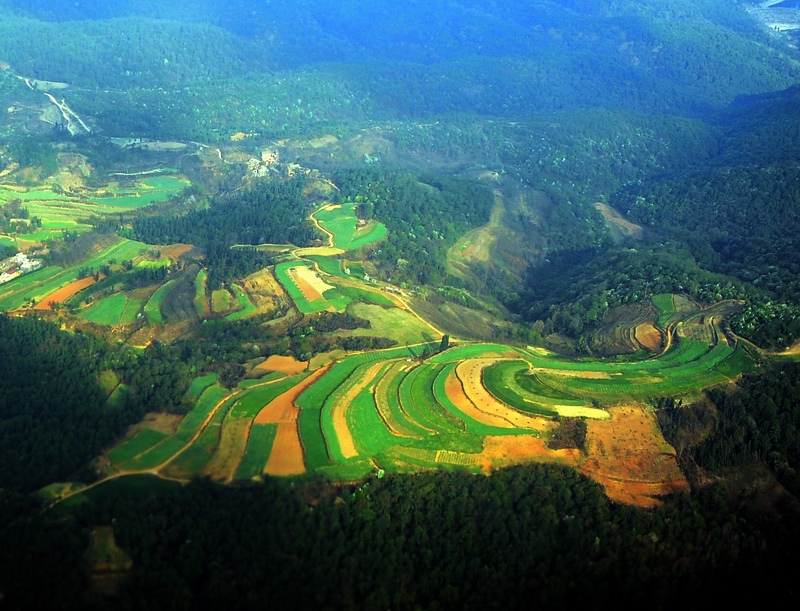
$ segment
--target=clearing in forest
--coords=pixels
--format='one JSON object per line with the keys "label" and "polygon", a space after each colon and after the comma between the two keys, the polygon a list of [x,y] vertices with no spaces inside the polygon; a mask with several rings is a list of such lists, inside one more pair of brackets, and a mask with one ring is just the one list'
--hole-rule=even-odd
{"label": "clearing in forest", "polygon": [[586,444],[588,457],[580,467],[580,471],[603,485],[609,498],[616,501],[643,507],[650,507],[660,504],[658,497],[678,492],[689,490],[688,483],[678,466],[674,449],[664,440],[653,412],[638,404],[610,407],[611,419],[606,421],[589,420]]}
{"label": "clearing in forest", "polygon": [[280,372],[289,375],[293,375],[305,371],[308,366],[308,362],[304,361],[299,361],[292,356],[270,355],[267,359],[255,367],[255,370],[267,372]]}

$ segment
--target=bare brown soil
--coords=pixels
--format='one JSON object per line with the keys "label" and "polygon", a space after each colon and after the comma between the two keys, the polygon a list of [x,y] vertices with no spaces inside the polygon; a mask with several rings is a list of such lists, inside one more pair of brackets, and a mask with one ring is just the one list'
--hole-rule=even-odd
{"label": "bare brown soil", "polygon": [[35,305],[34,309],[39,310],[50,310],[53,303],[62,303],[82,290],[95,283],[93,276],[91,276],[78,280],[67,285],[50,294]]}
{"label": "bare brown soil", "polygon": [[258,414],[254,420],[254,424],[278,424],[284,422],[295,422],[299,411],[294,402],[299,396],[328,370],[328,366],[319,369],[290,389],[274,399],[263,408]]}
{"label": "bare brown soil", "polygon": [[170,245],[164,246],[159,249],[163,257],[167,257],[174,263],[178,261],[183,256],[194,248],[191,244],[174,244]]}
{"label": "bare brown soil", "polygon": [[638,325],[635,330],[634,336],[636,341],[649,351],[654,352],[658,352],[661,350],[662,342],[662,334],[651,322]]}
{"label": "bare brown soil", "polygon": [[251,297],[254,304],[258,307],[259,311],[272,309],[281,297],[285,295],[284,289],[276,279],[270,270],[266,268],[252,274],[244,279],[243,285]]}
{"label": "bare brown soil", "polygon": [[489,436],[484,438],[484,449],[480,456],[480,463],[484,472],[489,473],[494,470],[508,466],[533,462],[552,462],[573,465],[581,458],[581,451],[574,449],[551,450],[547,448],[545,439],[535,437],[531,435],[510,435],[508,436]]}
{"label": "bare brown soil", "polygon": [[296,422],[291,423],[279,423],[270,455],[264,469],[264,474],[280,476],[286,476],[303,474],[306,470],[302,446]]}
{"label": "bare brown soil", "polygon": [[603,485],[609,498],[616,501],[643,507],[651,507],[660,504],[659,496],[689,490],[688,483],[678,467],[675,451],[665,441],[658,428],[654,415],[641,405],[633,404],[610,408],[611,420],[589,420],[586,444],[588,457],[578,470]]}
{"label": "bare brown soil", "polygon": [[145,428],[150,429],[170,435],[175,434],[183,417],[182,415],[154,412],[146,414],[144,419],[140,422],[139,428]]}
{"label": "bare brown soil", "polygon": [[253,422],[259,424],[278,424],[277,432],[270,455],[264,469],[264,474],[275,475],[297,475],[305,472],[305,466],[303,450],[297,426],[297,420],[300,410],[294,403],[299,395],[327,371],[330,367],[323,367],[295,386],[277,397],[261,410]]}
{"label": "bare brown soil", "polygon": [[288,375],[293,375],[305,371],[308,365],[307,361],[299,361],[292,356],[271,355],[264,361],[254,368],[259,371],[285,373]]}

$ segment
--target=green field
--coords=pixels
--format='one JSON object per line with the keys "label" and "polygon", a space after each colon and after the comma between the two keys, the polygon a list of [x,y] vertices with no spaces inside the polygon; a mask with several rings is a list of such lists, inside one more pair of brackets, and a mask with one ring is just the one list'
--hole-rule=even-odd
{"label": "green field", "polygon": [[91,322],[102,325],[115,325],[119,324],[123,313],[127,310],[129,301],[127,296],[123,294],[116,294],[94,303],[81,312],[81,316]]}
{"label": "green field", "polygon": [[371,221],[361,228],[357,228],[357,220],[355,212],[357,204],[351,203],[331,208],[323,208],[315,212],[315,217],[323,228],[333,234],[333,246],[345,251],[358,249],[386,238],[387,231],[385,226],[375,221]]}
{"label": "green field", "polygon": [[236,479],[250,479],[262,474],[267,461],[269,457],[277,430],[277,425],[271,424],[253,424],[250,433],[246,450],[237,470],[235,476]]}

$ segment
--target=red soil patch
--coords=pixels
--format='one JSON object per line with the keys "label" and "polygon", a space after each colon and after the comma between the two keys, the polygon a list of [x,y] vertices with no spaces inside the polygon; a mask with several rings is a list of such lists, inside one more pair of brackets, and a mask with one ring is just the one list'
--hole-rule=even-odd
{"label": "red soil patch", "polygon": [[182,256],[194,248],[191,244],[174,244],[172,245],[164,246],[159,249],[162,256],[167,257],[173,262],[177,262]]}
{"label": "red soil patch", "polygon": [[287,391],[278,396],[265,406],[258,414],[254,420],[254,424],[278,424],[286,422],[295,422],[299,413],[299,409],[294,403],[297,398],[329,369],[330,365],[316,371],[312,374]]}
{"label": "red soil patch", "polygon": [[276,436],[271,452],[264,469],[264,474],[275,475],[297,475],[305,472],[304,454],[297,426],[297,419],[300,411],[294,402],[301,393],[312,384],[328,370],[330,366],[321,368],[292,388],[277,397],[261,410],[253,422],[259,424],[278,424]]}
{"label": "red soil patch", "polygon": [[296,423],[280,423],[278,427],[269,458],[264,469],[264,474],[281,476],[298,475],[306,472],[303,450]]}
{"label": "red soil patch", "polygon": [[266,360],[255,367],[256,370],[270,372],[280,372],[292,375],[300,373],[306,370],[308,362],[296,360],[293,356],[270,355]]}
{"label": "red soil patch", "polygon": [[588,420],[587,448],[588,457],[579,470],[604,486],[607,495],[614,501],[645,507],[657,506],[661,501],[656,497],[682,491],[689,491],[689,485],[679,468],[673,448],[667,444],[660,432],[653,414],[640,405],[628,405],[610,408],[611,420]]}
{"label": "red soil patch", "polygon": [[508,466],[533,462],[541,463],[545,462],[564,463],[573,465],[581,458],[581,451],[573,449],[551,450],[546,447],[546,440],[529,435],[512,435],[510,436],[489,436],[484,438],[484,451],[480,454],[482,470],[487,473],[499,468]]}
{"label": "red soil patch", "polygon": [[648,322],[637,326],[634,333],[635,340],[645,348],[653,352],[660,352],[662,345],[662,334],[652,323]]}
{"label": "red soil patch", "polygon": [[95,283],[94,276],[87,276],[55,291],[43,299],[33,308],[39,310],[50,310],[53,303],[62,303],[82,290]]}

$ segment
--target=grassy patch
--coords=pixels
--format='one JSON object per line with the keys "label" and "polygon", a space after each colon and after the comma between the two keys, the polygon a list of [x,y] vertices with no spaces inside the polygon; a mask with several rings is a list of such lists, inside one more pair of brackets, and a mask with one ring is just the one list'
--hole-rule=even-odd
{"label": "grassy patch", "polygon": [[148,470],[153,469],[163,464],[184,447],[185,443],[175,438],[168,438],[143,454],[127,463],[124,468],[135,470]]}
{"label": "grassy patch", "polygon": [[213,384],[204,390],[193,410],[186,415],[179,425],[176,435],[177,438],[183,441],[189,441],[200,429],[214,408],[229,395],[228,391],[217,384]]}
{"label": "grassy patch", "polygon": [[160,287],[155,292],[144,306],[144,313],[147,319],[150,324],[163,324],[164,320],[161,307],[164,300],[175,285],[177,280],[170,280]]}
{"label": "grassy patch", "polygon": [[319,268],[323,273],[333,276],[343,278],[350,278],[342,269],[341,262],[340,260],[329,257],[317,255],[312,255],[307,257],[310,260],[316,263]]}
{"label": "grassy patch", "polygon": [[214,373],[213,373],[202,376],[195,377],[192,381],[189,388],[184,395],[184,399],[191,401],[197,401],[206,389],[217,382],[218,376]]}
{"label": "grassy patch", "polygon": [[212,309],[214,313],[218,313],[225,312],[231,309],[231,294],[225,289],[216,289],[212,291]]}
{"label": "grassy patch", "polygon": [[122,443],[108,453],[109,460],[118,465],[123,465],[137,456],[147,451],[167,438],[167,434],[149,429],[142,429],[133,437]]}
{"label": "grassy patch", "polygon": [[81,316],[88,321],[101,325],[110,326],[119,324],[123,313],[126,309],[128,305],[128,297],[123,294],[116,294],[94,303],[81,312]]}
{"label": "grassy patch", "polygon": [[435,338],[431,329],[423,322],[407,311],[396,308],[386,308],[381,305],[366,303],[352,303],[348,310],[354,315],[369,320],[372,328],[352,330],[351,334],[355,336],[364,336],[387,337],[393,339],[402,344],[412,344],[432,341],[441,338]]}
{"label": "grassy patch", "polygon": [[195,294],[193,302],[195,310],[200,318],[202,318],[208,315],[206,300],[206,286],[207,274],[205,269],[201,268],[198,273],[195,279]]}

